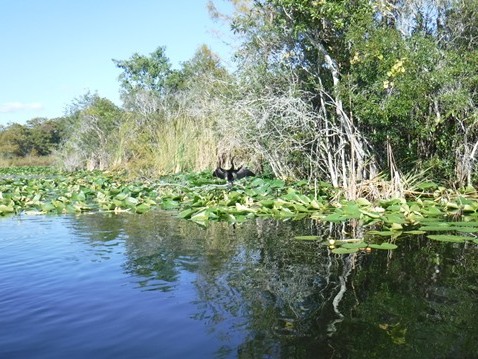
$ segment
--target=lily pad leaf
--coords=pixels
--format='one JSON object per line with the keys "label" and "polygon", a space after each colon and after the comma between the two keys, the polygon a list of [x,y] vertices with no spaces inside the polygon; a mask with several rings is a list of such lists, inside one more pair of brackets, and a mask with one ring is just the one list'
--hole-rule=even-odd
{"label": "lily pad leaf", "polygon": [[263,207],[268,208],[273,208],[274,202],[273,200],[264,200],[260,201],[260,203]]}
{"label": "lily pad leaf", "polygon": [[397,223],[393,223],[390,225],[390,229],[393,230],[402,230],[403,228],[403,226],[401,224]]}
{"label": "lily pad leaf", "polygon": [[369,246],[370,248],[386,250],[392,250],[397,248],[398,246],[392,243],[382,242],[384,243],[378,244],[369,244]]}
{"label": "lily pad leaf", "polygon": [[138,199],[133,197],[127,197],[124,201],[127,206],[131,207],[135,207],[138,203]]}
{"label": "lily pad leaf", "polygon": [[455,225],[459,227],[478,227],[478,222],[474,221],[469,221],[471,222],[451,222]]}
{"label": "lily pad leaf", "polygon": [[125,200],[128,196],[129,198],[129,194],[127,193],[122,192],[124,193],[120,193],[115,196],[115,200],[116,199],[120,201],[121,201]]}
{"label": "lily pad leaf", "polygon": [[399,224],[403,224],[407,222],[403,216],[404,215],[394,214],[391,214],[384,216],[384,220],[386,223],[395,224],[393,223]]}
{"label": "lily pad leaf", "polygon": [[478,232],[478,227],[466,226],[467,225],[463,226],[459,225],[462,223],[456,223],[456,226],[452,223],[448,224],[436,225],[423,226],[419,228],[419,230],[431,232],[432,231],[455,231],[469,233],[473,233]]}
{"label": "lily pad leaf", "polygon": [[356,202],[359,206],[369,206],[371,205],[370,201],[366,200],[368,199],[362,198],[358,198],[357,197]]}
{"label": "lily pad leaf", "polygon": [[189,208],[189,209],[184,210],[179,213],[178,216],[178,217],[186,219],[190,218],[191,216],[195,211],[193,209]]}
{"label": "lily pad leaf", "polygon": [[426,215],[433,216],[441,215],[444,213],[441,210],[434,206],[430,206],[432,207],[425,208],[421,211]]}
{"label": "lily pad leaf", "polygon": [[348,248],[340,247],[338,248],[334,248],[332,251],[332,253],[337,254],[347,254],[354,253],[358,251],[358,248]]}
{"label": "lily pad leaf", "polygon": [[471,239],[470,237],[457,235],[429,235],[427,236],[430,240],[431,239],[439,241],[457,243],[462,243],[466,241],[467,240]]}
{"label": "lily pad leaf", "polygon": [[468,233],[474,233],[478,232],[478,228],[474,227],[456,227],[453,229],[459,232]]}
{"label": "lily pad leaf", "polygon": [[403,232],[406,234],[416,235],[420,235],[426,233],[426,231],[420,230],[411,230]]}
{"label": "lily pad leaf", "polygon": [[386,236],[392,236],[397,233],[390,231],[382,231],[372,230],[367,233],[371,235]]}
{"label": "lily pad leaf", "polygon": [[14,211],[14,210],[13,206],[1,205],[0,206],[0,214],[5,213],[13,213]]}
{"label": "lily pad leaf", "polygon": [[168,200],[164,200],[161,204],[161,207],[166,210],[171,209],[175,209],[179,207],[179,203],[177,201],[169,199],[166,199]]}
{"label": "lily pad leaf", "polygon": [[310,235],[309,236],[305,235],[303,236],[295,236],[294,239],[301,240],[317,240],[321,238],[322,237]]}
{"label": "lily pad leaf", "polygon": [[141,214],[146,212],[150,210],[151,208],[151,206],[147,204],[144,203],[139,205],[135,208],[136,213],[140,213]]}
{"label": "lily pad leaf", "polygon": [[381,217],[381,213],[378,213],[363,209],[360,209],[360,212],[365,215],[372,218],[376,219]]}
{"label": "lily pad leaf", "polygon": [[341,245],[341,248],[346,248],[350,249],[355,248],[366,248],[368,244],[362,241],[358,241],[360,242],[349,243],[345,243]]}
{"label": "lily pad leaf", "polygon": [[323,208],[323,205],[319,204],[319,202],[315,199],[314,199],[310,202],[310,206],[314,209],[315,209],[319,210]]}
{"label": "lily pad leaf", "polygon": [[423,226],[419,228],[419,230],[426,231],[451,231],[455,229],[452,226],[445,223],[446,224],[441,224],[433,225],[435,224]]}

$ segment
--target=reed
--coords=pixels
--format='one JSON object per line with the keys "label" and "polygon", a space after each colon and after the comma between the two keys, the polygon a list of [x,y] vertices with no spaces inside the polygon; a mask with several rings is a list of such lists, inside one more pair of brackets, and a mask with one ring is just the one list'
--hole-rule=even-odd
{"label": "reed", "polygon": [[156,121],[157,125],[152,129],[141,128],[134,139],[129,139],[122,142],[126,149],[123,151],[130,154],[124,157],[117,163],[123,163],[129,171],[146,176],[156,176],[187,172],[199,172],[213,168],[216,164],[216,157],[217,137],[212,128],[212,120],[208,118],[196,118],[189,116],[175,116],[167,120],[163,118]]}
{"label": "reed", "polygon": [[158,146],[158,150],[154,159],[154,164],[159,174],[164,174],[186,172],[199,172],[214,167],[216,161],[215,156],[216,143],[215,136],[211,128],[210,120],[204,119],[196,119],[188,117],[179,117],[174,119],[166,126],[159,127],[155,134]]}

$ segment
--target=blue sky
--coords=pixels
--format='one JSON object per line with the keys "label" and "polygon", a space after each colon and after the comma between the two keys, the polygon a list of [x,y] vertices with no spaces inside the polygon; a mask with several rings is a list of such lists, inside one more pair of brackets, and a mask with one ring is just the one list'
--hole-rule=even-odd
{"label": "blue sky", "polygon": [[[35,117],[60,118],[72,101],[90,91],[107,98],[120,105],[118,77],[120,73],[111,59],[127,60],[135,53],[148,55],[160,46],[165,46],[167,55],[174,67],[192,58],[199,45],[206,44],[227,63],[230,59],[232,49],[223,40],[231,38],[226,27],[210,19],[207,9],[207,0],[0,0],[0,125],[16,122],[22,124]],[[224,0],[214,1],[220,10],[227,11],[231,6]]]}

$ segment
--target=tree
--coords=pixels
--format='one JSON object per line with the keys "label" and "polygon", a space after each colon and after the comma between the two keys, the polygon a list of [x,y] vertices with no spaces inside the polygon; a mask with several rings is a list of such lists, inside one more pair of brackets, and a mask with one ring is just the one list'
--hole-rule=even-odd
{"label": "tree", "polygon": [[[239,54],[241,75],[247,82],[253,77],[259,86],[249,87],[249,92],[254,91],[256,99],[267,98],[274,94],[300,96],[314,106],[320,124],[315,131],[329,133],[329,153],[315,152],[314,157],[333,164],[324,178],[343,188],[357,180],[368,178],[360,174],[365,163],[377,162],[381,168],[389,168],[392,178],[400,174],[397,168],[408,171],[433,165],[442,180],[444,171],[451,180],[454,172],[459,185],[469,184],[478,146],[476,119],[477,67],[475,49],[477,26],[472,19],[478,8],[476,1],[419,0],[370,2],[366,1],[260,0],[254,2],[249,10],[239,12],[232,24],[234,30],[242,36],[244,41]],[[299,153],[312,153],[307,145]],[[273,122],[282,120],[280,115]],[[334,133],[326,132],[333,127]]]}
{"label": "tree", "polygon": [[[355,196],[353,186],[356,181],[369,178],[375,174],[375,161],[365,138],[354,122],[354,116],[343,106],[343,95],[340,91],[342,80],[341,72],[347,70],[349,53],[345,35],[357,15],[371,10],[366,1],[347,2],[343,1],[330,2],[314,1],[265,0],[255,2],[249,12],[242,11],[233,21],[233,29],[243,37],[244,41],[238,55],[240,75],[243,79],[242,97],[249,95],[248,103],[258,104],[257,112],[249,118],[251,122],[249,134],[256,133],[256,138],[243,139],[244,144],[255,144],[263,148],[263,156],[273,162],[272,168],[275,175],[310,178],[329,181],[338,187],[344,187],[351,196]],[[265,142],[260,131],[270,131],[260,126],[265,123],[278,135],[274,140]],[[277,153],[277,142],[290,144]],[[292,104],[300,104],[298,111],[293,111]],[[275,153],[273,159],[268,153]]]}
{"label": "tree", "polygon": [[54,149],[56,149],[61,140],[61,126],[59,122],[54,120],[43,118],[35,118],[27,121],[26,125],[29,130],[29,143],[32,153],[42,156],[50,155]]}
{"label": "tree", "polygon": [[70,110],[69,121],[67,126],[69,134],[62,144],[62,157],[67,167],[75,168],[80,167],[86,167],[90,169],[105,169],[114,165],[123,148],[119,145],[118,136],[118,132],[123,120],[123,111],[108,99],[100,97],[96,94],[87,93],[73,104]]}
{"label": "tree", "polygon": [[14,123],[5,127],[0,133],[0,153],[2,153],[4,157],[10,158],[13,157],[23,157],[30,152],[30,147],[28,141],[28,129],[24,126],[20,124]]}
{"label": "tree", "polygon": [[173,72],[170,62],[165,53],[165,47],[159,47],[148,56],[140,55],[136,53],[132,55],[130,59],[126,60],[118,60],[112,59],[117,67],[123,70],[119,77],[123,102],[127,108],[134,108],[134,97],[145,93],[160,96],[166,93],[169,85],[168,80]]}

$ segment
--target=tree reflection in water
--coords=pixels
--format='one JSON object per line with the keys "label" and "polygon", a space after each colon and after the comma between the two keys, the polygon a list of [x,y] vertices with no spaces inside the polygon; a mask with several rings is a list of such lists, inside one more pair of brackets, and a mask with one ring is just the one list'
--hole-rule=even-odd
{"label": "tree reflection in water", "polygon": [[[221,343],[217,351],[217,357],[261,358],[266,357],[302,358],[315,357],[355,358],[378,357],[410,358],[443,357],[472,357],[478,348],[473,336],[478,330],[477,321],[473,319],[477,310],[478,265],[476,245],[467,247],[437,243],[417,237],[401,240],[399,248],[392,252],[378,251],[367,254],[333,255],[324,243],[328,237],[336,238],[345,235],[360,238],[363,228],[356,223],[322,226],[311,221],[287,222],[256,219],[235,228],[223,223],[213,223],[206,229],[187,221],[177,220],[169,212],[119,216],[104,226],[116,237],[125,237],[126,255],[124,270],[137,280],[138,288],[145,290],[174,291],[185,272],[194,280],[196,312],[192,317],[205,323],[209,332]],[[95,216],[80,216],[78,220],[93,233],[100,233],[103,225]],[[324,241],[297,241],[294,235],[311,234],[321,236]],[[237,345],[233,342],[239,332],[246,339]]]}

